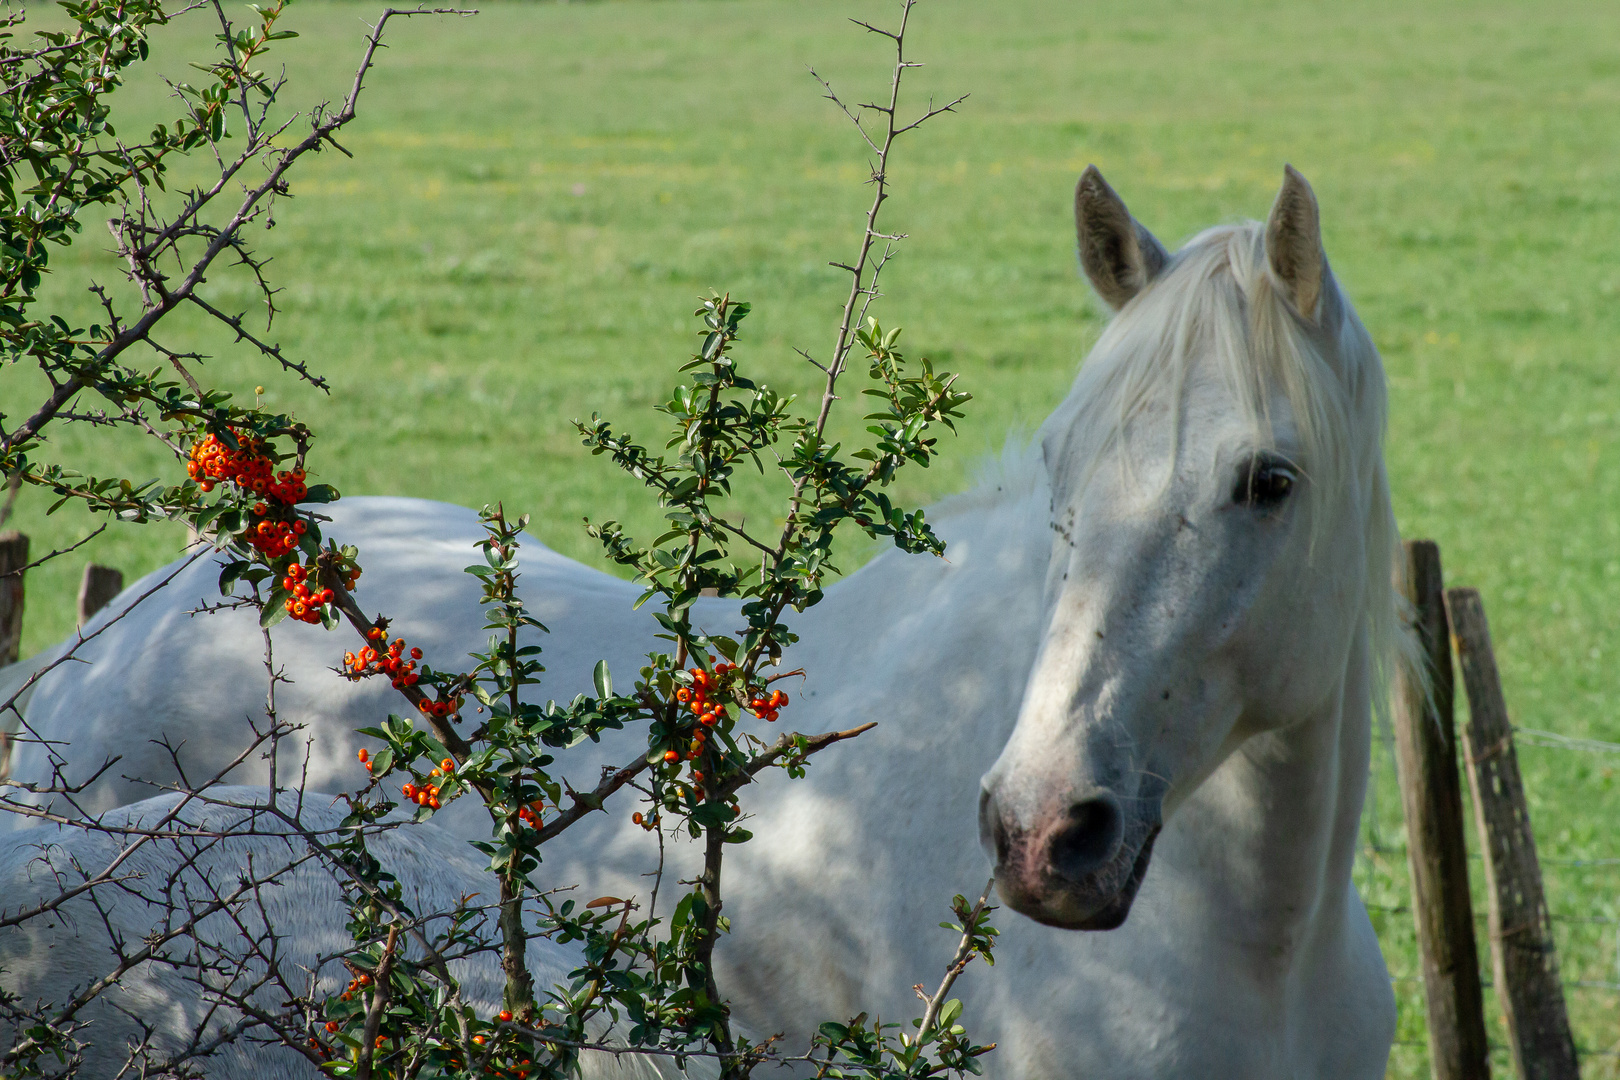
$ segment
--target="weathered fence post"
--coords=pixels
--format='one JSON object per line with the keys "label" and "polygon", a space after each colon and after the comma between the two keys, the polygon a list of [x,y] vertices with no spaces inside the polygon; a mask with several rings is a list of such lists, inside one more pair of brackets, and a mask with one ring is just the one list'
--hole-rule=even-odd
{"label": "weathered fence post", "polygon": [[1505,1015],[1516,1071],[1523,1080],[1577,1080],[1579,1067],[1558,974],[1558,966],[1532,829],[1508,716],[1482,602],[1474,589],[1449,589],[1445,597],[1470,710],[1465,743],[1471,792],[1483,849],[1489,904],[1489,925],[1497,996]]}
{"label": "weathered fence post", "polygon": [[28,563],[28,537],[16,531],[0,532],[0,667],[16,662],[20,654],[24,600],[24,575],[21,571]]}
{"label": "weathered fence post", "polygon": [[1439,549],[1432,540],[1406,542],[1404,586],[1416,613],[1415,627],[1431,682],[1428,694],[1403,671],[1397,683],[1393,714],[1396,756],[1408,839],[1408,860],[1413,886],[1413,907],[1421,953],[1430,1042],[1431,1067],[1434,1080],[1486,1080],[1490,1076],[1482,990],[1469,887],[1460,775],[1454,719],[1454,682]]}
{"label": "weathered fence post", "polygon": [[82,628],[88,623],[92,616],[104,607],[123,590],[123,573],[117,569],[91,563],[86,565],[78,596],[77,607],[78,626]]}

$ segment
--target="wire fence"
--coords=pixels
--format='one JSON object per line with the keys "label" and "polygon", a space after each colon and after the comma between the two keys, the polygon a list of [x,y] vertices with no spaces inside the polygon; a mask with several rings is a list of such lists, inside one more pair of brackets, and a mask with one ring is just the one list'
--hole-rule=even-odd
{"label": "wire fence", "polygon": [[[1620,742],[1575,737],[1535,728],[1515,727],[1514,738],[1524,772],[1565,995],[1584,1077],[1590,1080],[1620,1080],[1620,842],[1609,835],[1618,819],[1609,813],[1620,806]],[[1384,731],[1376,746],[1355,879],[1386,954],[1398,1007],[1397,1034],[1387,1075],[1394,1080],[1414,1080],[1430,1076],[1421,959],[1417,944],[1392,733]],[[1471,878],[1493,1076],[1514,1076],[1505,1029],[1494,995],[1489,940],[1485,928],[1487,905],[1472,815],[1467,826]]]}

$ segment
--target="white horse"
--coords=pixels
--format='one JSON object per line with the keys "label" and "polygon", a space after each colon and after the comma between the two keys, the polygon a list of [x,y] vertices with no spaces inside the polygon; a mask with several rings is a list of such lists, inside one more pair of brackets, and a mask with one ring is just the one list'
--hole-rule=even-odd
{"label": "white horse", "polygon": [[[335,958],[352,948],[336,876],[310,853],[308,842],[282,818],[268,813],[268,789],[219,785],[202,801],[170,793],[99,815],[95,830],[41,825],[0,836],[0,915],[12,918],[78,891],[65,902],[0,934],[0,963],[6,987],[25,1008],[38,1000],[62,1006],[125,964],[130,969],[73,1015],[74,1038],[87,1046],[77,1076],[86,1077],[193,1075],[198,1068],[215,1080],[282,1080],[319,1075],[307,1059],[279,1044],[265,1027],[247,1023],[248,1038],[228,1038],[246,1022],[235,1002],[244,1000],[271,1016],[282,1015],[289,996],[312,995],[317,1002],[341,991],[350,974]],[[402,883],[404,901],[415,913],[454,912],[465,897],[488,906],[497,895],[477,853],[434,826],[383,831],[369,842],[369,850]],[[504,977],[494,956],[447,960],[467,1003],[484,1019],[499,1011]],[[327,844],[338,841],[343,812],[323,796],[301,801],[283,791],[277,807]],[[529,943],[530,968],[543,987],[565,982],[582,960],[577,950],[538,937]],[[655,1080],[659,1060],[586,1053],[585,1074],[595,1080]],[[0,1021],[0,1039],[9,1047],[18,1034]],[[421,928],[430,937],[447,928],[442,918]],[[298,1016],[285,1017],[291,1034],[301,1032]],[[217,905],[191,926],[187,917]],[[149,948],[155,958],[128,964]],[[400,945],[420,958],[419,946]]]}
{"label": "white horse", "polygon": [[[952,945],[935,926],[951,893],[976,891],[992,864],[1004,912],[998,964],[960,983],[974,1035],[1000,1044],[986,1064],[996,1078],[1382,1077],[1395,1009],[1378,943],[1351,880],[1379,676],[1403,651],[1392,568],[1397,540],[1381,455],[1386,393],[1377,351],[1327,267],[1311,188],[1290,168],[1267,222],[1211,228],[1170,256],[1091,168],[1075,191],[1081,266],[1115,315],[1030,454],[1013,456],[997,478],[931,512],[950,561],[883,553],[796,621],[801,640],[784,662],[809,672],[781,723],[809,733],[877,720],[876,730],[817,759],[805,781],[770,778],[753,798],[755,840],[729,857],[722,979],[748,1029],[806,1034],[817,1021],[866,1009],[900,1022],[918,1012],[908,987],[936,976]],[[87,648],[90,665],[58,668],[34,692],[26,717],[86,774],[114,751],[124,758],[84,796],[92,809],[128,801],[173,778],[176,752],[195,780],[227,762],[262,703],[262,645],[251,618],[184,614],[214,592],[210,569],[198,565]],[[361,597],[441,667],[482,642],[473,581],[459,572],[479,531],[469,511],[406,499],[343,500],[329,532],[362,549]],[[546,697],[584,691],[599,657],[624,679],[655,644],[651,619],[628,609],[638,590],[528,542],[521,584],[535,614],[548,625]],[[334,790],[359,784],[354,728],[402,705],[385,686],[348,687],[326,671],[347,640],[286,622],[275,630],[276,658],[298,681],[278,691],[282,717],[308,724],[310,788]],[[650,837],[628,823],[628,802],[565,833],[547,857],[554,880],[646,895]],[[635,731],[569,753],[576,788],[645,746]],[[15,755],[14,779],[45,781],[44,754],[25,742]],[[710,599],[695,609],[700,626],[736,629],[736,608]],[[465,836],[478,832],[477,814],[456,804],[439,819]],[[690,845],[672,845],[677,873],[690,864]],[[263,762],[236,774],[265,783]],[[277,783],[295,778],[284,751]],[[179,751],[148,742],[163,732]]]}

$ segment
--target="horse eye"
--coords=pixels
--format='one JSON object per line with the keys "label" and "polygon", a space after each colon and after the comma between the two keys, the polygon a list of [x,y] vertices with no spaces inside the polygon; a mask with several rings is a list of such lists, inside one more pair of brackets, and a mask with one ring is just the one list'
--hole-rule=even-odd
{"label": "horse eye", "polygon": [[1266,455],[1257,457],[1242,467],[1233,495],[1233,502],[1250,508],[1265,509],[1276,507],[1291,494],[1297,475],[1296,470],[1284,460]]}

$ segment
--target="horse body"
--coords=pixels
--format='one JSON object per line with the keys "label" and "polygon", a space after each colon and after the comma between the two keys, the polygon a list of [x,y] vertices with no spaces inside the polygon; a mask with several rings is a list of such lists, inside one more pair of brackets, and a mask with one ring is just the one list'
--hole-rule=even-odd
{"label": "horse body", "polygon": [[[116,968],[120,961],[152,943],[159,958],[136,965],[75,1015],[76,1037],[88,1046],[78,1075],[98,1078],[125,1075],[190,1075],[200,1067],[212,1080],[290,1080],[320,1075],[308,1060],[273,1041],[221,1039],[243,1022],[231,999],[246,999],[270,1015],[280,1014],[283,1000],[270,971],[273,962],[286,989],[319,1000],[340,992],[350,973],[334,959],[352,947],[341,890],[327,868],[308,858],[308,843],[281,819],[267,812],[267,789],[222,785],[210,790],[207,802],[169,793],[100,815],[97,831],[41,824],[0,837],[0,890],[8,917],[48,901],[116,865],[106,882],[29,921],[0,934],[0,961],[8,989],[26,1004],[39,1000],[61,1003]],[[378,833],[369,848],[400,879],[406,904],[419,913],[454,911],[462,898],[490,888],[482,858],[434,825]],[[504,980],[495,956],[449,960],[466,1002],[483,1018],[499,1011]],[[333,840],[344,813],[324,797],[301,802],[294,793],[282,792],[278,808],[327,841]],[[586,1053],[583,1072],[594,1080],[656,1080],[662,1061]],[[562,982],[581,961],[578,951],[538,937],[529,946],[530,966],[544,986]],[[229,908],[205,915],[190,931],[153,944],[150,933],[183,929],[187,915],[221,898],[233,900]],[[441,919],[425,928],[430,935],[445,928]],[[245,875],[264,883],[242,890]],[[0,1024],[6,1046],[17,1035]],[[304,1029],[291,1017],[294,1035]]]}
{"label": "horse body", "polygon": [[[909,986],[937,979],[953,944],[935,926],[951,893],[976,893],[992,863],[1005,913],[997,964],[958,983],[975,1037],[998,1042],[989,1073],[1012,1080],[1058,1077],[1381,1077],[1395,1021],[1388,975],[1350,876],[1365,781],[1376,671],[1393,656],[1395,603],[1388,570],[1395,542],[1380,454],[1384,389],[1375,351],[1325,267],[1309,188],[1291,172],[1268,224],[1212,229],[1171,258],[1091,171],[1076,194],[1082,261],[1102,297],[1121,310],[1030,452],[993,482],[929,515],[949,545],[947,562],[883,553],[795,621],[801,639],[782,662],[808,672],[781,723],[809,733],[877,720],[876,729],[815,759],[805,781],[769,776],[753,798],[755,840],[727,857],[724,892],[733,930],[718,956],[745,1029],[806,1035],[817,1021],[867,1010],[901,1023],[919,1011]],[[74,766],[89,769],[88,748],[129,753],[112,773],[169,782],[171,752],[136,745],[161,730],[187,740],[192,782],[230,759],[248,718],[262,713],[262,639],[244,612],[188,621],[172,603],[109,630],[90,675],[53,673],[27,706],[30,727],[73,746]],[[407,500],[346,500],[334,506],[330,534],[362,547],[362,600],[402,618],[393,627],[438,665],[481,644],[473,581],[458,573],[479,534],[471,513]],[[591,664],[604,657],[622,681],[655,643],[652,619],[628,612],[635,590],[528,542],[520,587],[547,626],[545,695],[562,699],[589,688]],[[325,672],[340,644],[286,622],[274,630],[275,656],[299,681],[277,691],[281,716],[310,725],[310,788],[358,787],[354,729],[399,706],[385,686],[349,687]],[[606,892],[646,894],[655,847],[624,809],[588,818],[548,848],[545,874]],[[569,775],[577,788],[644,749],[639,731],[569,751]],[[93,806],[114,805],[146,790],[109,774],[86,794]],[[736,628],[735,607],[703,600],[694,621],[712,631]],[[461,802],[436,819],[464,837],[479,834],[478,810]],[[209,597],[208,571],[193,566],[169,590],[181,598]],[[13,777],[43,781],[43,754],[22,744]],[[672,842],[666,876],[691,876],[693,845]]]}

